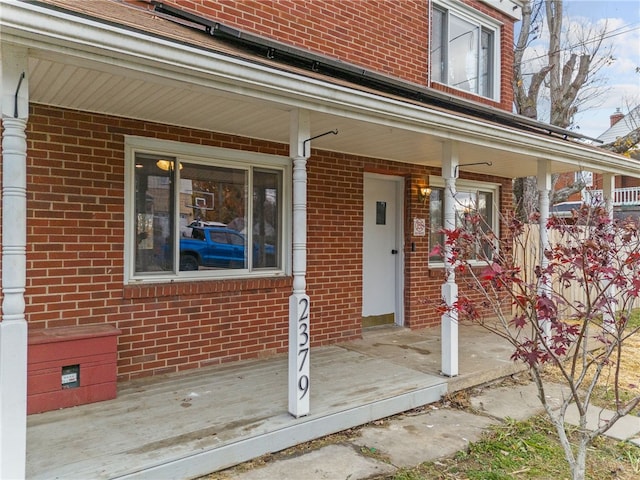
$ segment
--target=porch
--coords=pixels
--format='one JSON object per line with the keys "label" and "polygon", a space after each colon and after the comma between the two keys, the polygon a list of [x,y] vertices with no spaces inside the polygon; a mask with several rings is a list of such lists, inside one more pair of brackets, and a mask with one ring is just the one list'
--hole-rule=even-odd
{"label": "porch", "polygon": [[32,479],[57,478],[73,479],[142,478],[191,478],[230,466],[258,456],[439,400],[444,394],[484,383],[523,369],[509,360],[511,349],[506,342],[476,326],[460,326],[460,376],[453,378],[440,377],[440,327],[416,331],[393,327],[370,329],[358,341],[313,349],[311,363],[311,415],[296,419],[287,413],[287,357],[281,356],[205,368],[179,374],[141,379],[119,385],[118,397],[113,400],[29,416],[27,432],[27,477]]}
{"label": "porch", "polygon": [[[640,208],[640,187],[626,187],[622,188],[617,188],[613,190],[613,198],[612,203],[614,208],[618,207],[622,209],[632,207],[636,210]],[[605,195],[602,189],[583,189],[582,194],[582,200],[584,203],[591,204],[605,198]]]}

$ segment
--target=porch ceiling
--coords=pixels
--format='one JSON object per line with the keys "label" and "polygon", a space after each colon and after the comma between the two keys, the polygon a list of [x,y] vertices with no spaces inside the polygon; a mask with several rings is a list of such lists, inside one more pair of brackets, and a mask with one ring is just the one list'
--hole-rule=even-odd
{"label": "porch ceiling", "polygon": [[[105,72],[103,66],[88,61],[81,65],[65,63],[65,59],[43,53],[29,58],[30,82],[30,100],[35,103],[138,119],[283,143],[289,143],[289,116],[293,106],[212,88],[206,88],[179,82],[168,82],[164,79],[112,66]],[[331,130],[338,130],[339,134],[315,139],[312,144],[313,148],[402,162],[440,166],[444,138],[426,133],[413,131],[396,126],[351,118],[317,110],[309,110],[313,136]],[[462,143],[460,152],[462,164],[476,159],[491,160],[493,167],[476,168],[476,172],[497,173],[507,176],[521,174],[523,168],[516,165],[526,161],[525,155]]]}
{"label": "porch ceiling", "polygon": [[[86,62],[81,66],[44,54],[29,57],[30,96],[31,102],[91,112],[101,113],[284,143],[289,143],[289,114],[293,106],[236,93],[179,82],[168,82],[164,79],[112,66],[106,72],[102,66]],[[313,136],[331,130],[338,130],[339,134],[315,139],[312,144],[314,148],[363,156],[439,167],[441,162],[444,138],[440,132],[416,131],[393,125],[386,121],[377,123],[319,110],[309,110]],[[461,171],[492,174],[513,178],[524,174],[535,175],[537,168],[530,155],[513,150],[474,143],[460,142],[460,164],[490,160],[492,165],[461,167]],[[556,162],[553,167],[556,172],[574,170],[573,166]],[[500,134],[496,126],[496,135]]]}
{"label": "porch ceiling", "polygon": [[[279,65],[267,60],[244,55],[240,57],[232,49],[220,52],[194,42],[206,42],[190,31],[189,43],[122,27],[88,20],[82,17],[23,2],[3,6],[3,15],[0,19],[3,41],[25,46],[29,56],[28,86],[31,102],[244,136],[288,144],[290,131],[289,114],[295,108],[309,110],[312,136],[337,128],[339,134],[322,137],[311,142],[313,148],[402,162],[440,167],[444,141],[455,140],[459,143],[460,170],[511,177],[536,174],[538,159],[549,159],[553,173],[580,169],[640,176],[640,163],[590,147],[539,132],[525,131],[379,93],[364,87]],[[491,162],[492,166],[463,166],[475,162]]]}

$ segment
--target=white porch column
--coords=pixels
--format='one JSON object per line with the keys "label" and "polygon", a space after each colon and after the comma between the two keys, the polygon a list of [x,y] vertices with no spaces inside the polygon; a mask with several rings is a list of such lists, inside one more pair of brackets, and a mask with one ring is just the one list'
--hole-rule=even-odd
{"label": "white porch column", "polygon": [[[605,173],[602,175],[603,179],[603,185],[602,189],[605,208],[610,219],[613,220],[614,216],[613,209],[614,211],[615,181],[615,175],[610,173]],[[604,330],[610,333],[615,333],[615,323],[614,312],[608,311],[603,311],[603,324]],[[610,285],[608,288],[609,295],[613,296],[617,296],[617,289],[615,285]]]}
{"label": "white porch column", "polygon": [[1,69],[0,73],[2,120],[2,293],[2,319],[0,323],[0,479],[25,479],[26,441],[27,348],[27,324],[25,318],[26,252],[26,138],[25,131],[28,114],[28,87],[27,78],[23,78],[23,72],[27,72],[27,50],[2,44],[0,54]]}
{"label": "white porch column", "polygon": [[[550,247],[547,223],[549,218],[550,204],[550,195],[552,182],[551,173],[551,164],[550,160],[538,159],[537,179],[539,215],[539,229],[540,233],[539,248],[540,267],[543,271],[547,267],[549,262],[544,253]],[[544,281],[548,280],[544,274],[538,285],[538,294],[547,293],[550,289],[550,285]],[[550,335],[550,324],[546,323],[541,326],[547,337]]]}
{"label": "white porch column", "polygon": [[[456,212],[455,203],[457,168],[459,163],[458,146],[456,142],[446,142],[443,147],[442,176],[445,182],[444,197],[444,228],[448,230],[455,230],[456,223],[455,218]],[[459,372],[458,359],[459,350],[458,339],[458,312],[450,308],[441,316],[441,370],[443,375],[451,377],[457,376]],[[455,266],[451,259],[451,247],[445,245],[444,257],[446,280],[441,289],[442,297],[448,307],[452,307],[457,302],[458,296],[458,286],[455,280]]]}
{"label": "white porch column", "polygon": [[611,220],[613,216],[615,189],[615,175],[611,173],[602,173],[603,181],[603,199],[606,210]]}
{"label": "white porch column", "polygon": [[293,291],[289,299],[289,345],[288,406],[290,414],[297,418],[308,414],[310,409],[310,333],[310,305],[309,298],[306,294],[306,262],[307,214],[307,186],[306,155],[304,141],[310,138],[310,125],[308,112],[295,109],[290,115],[290,155],[293,161],[293,220],[292,224],[293,234]]}

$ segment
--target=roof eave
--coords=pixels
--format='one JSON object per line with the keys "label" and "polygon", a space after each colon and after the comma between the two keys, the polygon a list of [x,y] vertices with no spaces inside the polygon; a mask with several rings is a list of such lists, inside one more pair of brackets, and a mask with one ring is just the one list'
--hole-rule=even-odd
{"label": "roof eave", "polygon": [[286,105],[291,108],[302,108],[432,135],[444,141],[461,141],[519,153],[533,160],[544,159],[566,164],[568,169],[589,170],[640,177],[640,162],[592,147],[561,139],[523,131],[458,115],[369,92],[346,87],[327,80],[304,76],[257,62],[216,52],[89,19],[79,19],[68,14],[25,2],[8,2],[3,5],[3,15],[0,21],[2,40],[24,45],[31,48],[41,48],[71,56],[77,61],[82,60],[120,66],[160,78],[168,82],[176,82],[235,93]]}

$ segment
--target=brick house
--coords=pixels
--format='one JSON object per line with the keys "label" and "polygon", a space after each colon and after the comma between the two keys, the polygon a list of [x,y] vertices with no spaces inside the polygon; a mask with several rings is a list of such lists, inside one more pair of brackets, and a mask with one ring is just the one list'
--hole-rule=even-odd
{"label": "brick house", "polygon": [[[453,303],[457,290],[452,265],[427,253],[440,239],[439,228],[455,225],[458,212],[475,208],[499,232],[501,214],[512,210],[511,178],[537,174],[541,193],[548,193],[551,173],[588,169],[612,179],[616,174],[637,175],[639,163],[578,143],[576,134],[512,114],[511,78],[513,31],[520,10],[519,0],[432,0],[365,2],[315,1],[276,2],[104,0],[97,1],[48,0],[39,2],[7,1],[0,12],[3,139],[3,316],[0,325],[0,441],[0,451],[1,477],[21,476],[27,388],[38,389],[33,374],[27,374],[27,344],[48,335],[64,340],[109,338],[114,344],[112,379],[120,381],[289,351],[291,376],[290,412],[296,417],[309,412],[304,396],[309,383],[305,349],[358,338],[367,325],[388,323],[413,329],[442,324],[443,375],[457,376],[457,321],[450,315],[440,316],[435,307],[441,298]],[[198,228],[230,251],[214,265],[199,257],[195,266],[184,252]],[[78,381],[77,372],[63,378]]]}

